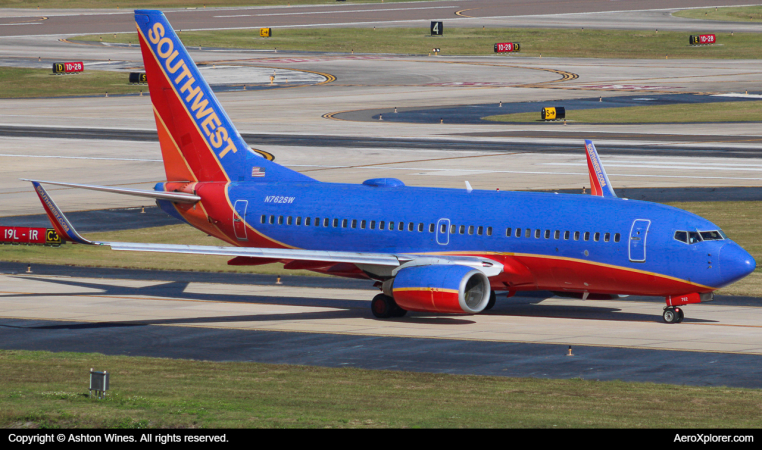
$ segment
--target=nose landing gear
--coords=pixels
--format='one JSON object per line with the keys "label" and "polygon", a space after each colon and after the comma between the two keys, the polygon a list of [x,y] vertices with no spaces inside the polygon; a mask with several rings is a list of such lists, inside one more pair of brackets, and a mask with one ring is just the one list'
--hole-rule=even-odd
{"label": "nose landing gear", "polygon": [[678,307],[670,306],[664,307],[663,318],[666,323],[679,323],[683,321],[684,317],[684,313],[682,309]]}

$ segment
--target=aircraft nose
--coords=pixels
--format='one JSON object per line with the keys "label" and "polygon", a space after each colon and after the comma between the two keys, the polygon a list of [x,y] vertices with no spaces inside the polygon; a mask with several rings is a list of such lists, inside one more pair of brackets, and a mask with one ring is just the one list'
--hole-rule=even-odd
{"label": "aircraft nose", "polygon": [[719,260],[720,275],[724,284],[729,284],[741,279],[755,270],[756,266],[756,262],[751,255],[737,244],[733,242],[729,242],[720,249]]}

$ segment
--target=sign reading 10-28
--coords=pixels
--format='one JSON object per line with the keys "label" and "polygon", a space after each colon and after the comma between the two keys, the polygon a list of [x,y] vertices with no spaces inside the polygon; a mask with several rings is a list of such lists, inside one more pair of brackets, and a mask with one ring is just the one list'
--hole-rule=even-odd
{"label": "sign reading 10-28", "polygon": [[439,21],[432,21],[430,31],[431,29],[431,35],[434,36],[439,36],[443,35],[443,22]]}

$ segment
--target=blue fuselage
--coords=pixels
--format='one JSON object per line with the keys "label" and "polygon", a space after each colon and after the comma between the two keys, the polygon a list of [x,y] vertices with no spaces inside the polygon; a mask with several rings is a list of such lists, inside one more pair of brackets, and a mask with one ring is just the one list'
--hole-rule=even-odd
{"label": "blue fuselage", "polygon": [[[393,187],[324,183],[231,183],[227,189],[231,205],[252,229],[240,228],[235,237],[241,246],[285,246],[318,250],[426,254],[434,253],[483,255],[510,254],[526,258],[540,257],[547,261],[556,261],[664,276],[695,285],[705,292],[731,283],[754,271],[755,263],[752,257],[733,241],[723,238],[687,243],[674,238],[676,231],[720,231],[719,227],[696,215],[670,206],[640,201],[592,196],[545,193],[477,191],[399,186]],[[623,287],[622,294],[635,290]]]}

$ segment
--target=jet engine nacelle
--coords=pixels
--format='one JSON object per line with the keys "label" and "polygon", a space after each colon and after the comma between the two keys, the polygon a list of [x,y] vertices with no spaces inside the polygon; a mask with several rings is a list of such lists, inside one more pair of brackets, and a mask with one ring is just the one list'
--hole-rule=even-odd
{"label": "jet engine nacelle", "polygon": [[385,293],[392,296],[399,307],[408,311],[474,314],[483,311],[489,302],[491,290],[489,280],[484,273],[471,267],[452,264],[440,265],[416,266],[401,269],[390,283],[385,283]]}

